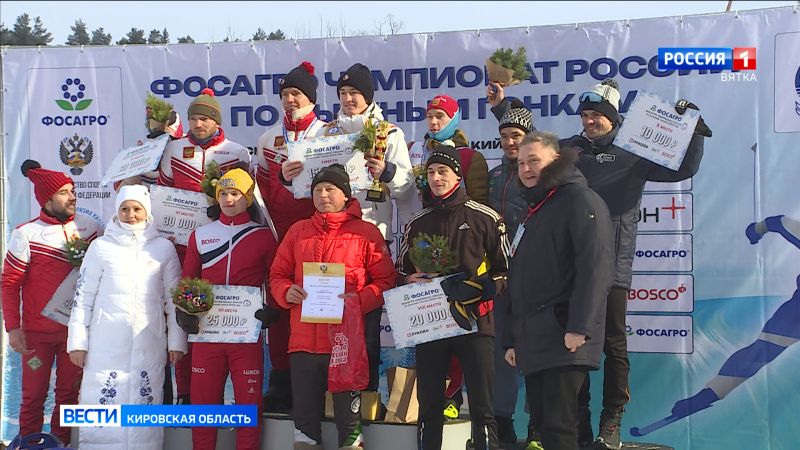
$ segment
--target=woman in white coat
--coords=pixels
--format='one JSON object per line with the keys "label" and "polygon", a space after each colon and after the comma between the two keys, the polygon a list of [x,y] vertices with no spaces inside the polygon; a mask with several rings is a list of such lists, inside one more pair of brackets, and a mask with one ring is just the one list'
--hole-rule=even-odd
{"label": "woman in white coat", "polygon": [[[187,337],[176,321],[170,291],[180,279],[180,264],[173,243],[159,236],[150,213],[151,201],[146,187],[139,185],[130,185],[121,187],[115,202],[117,213],[108,224],[104,236],[92,242],[82,263],[69,325],[67,347],[72,363],[84,368],[79,403],[111,405],[134,404],[162,404],[164,369],[168,359],[172,365],[187,352]],[[137,427],[104,428],[83,428],[79,434],[79,446],[81,450],[103,449],[160,450],[163,444],[163,428]]]}

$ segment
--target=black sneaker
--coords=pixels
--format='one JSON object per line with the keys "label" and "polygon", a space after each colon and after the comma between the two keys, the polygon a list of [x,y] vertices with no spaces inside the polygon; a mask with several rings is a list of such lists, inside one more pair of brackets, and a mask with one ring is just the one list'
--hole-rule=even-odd
{"label": "black sneaker", "polygon": [[543,449],[541,441],[542,441],[540,432],[535,429],[533,425],[529,423],[527,436],[525,450],[541,450]]}
{"label": "black sneaker", "polygon": [[595,442],[595,449],[600,450],[618,450],[622,448],[622,443],[620,437],[620,433],[621,419],[625,408],[619,408],[614,410],[603,410],[601,416],[599,434]]}
{"label": "black sneaker", "polygon": [[495,416],[497,427],[497,435],[499,443],[504,444],[516,444],[518,439],[514,429],[513,419],[511,417],[499,416]]}

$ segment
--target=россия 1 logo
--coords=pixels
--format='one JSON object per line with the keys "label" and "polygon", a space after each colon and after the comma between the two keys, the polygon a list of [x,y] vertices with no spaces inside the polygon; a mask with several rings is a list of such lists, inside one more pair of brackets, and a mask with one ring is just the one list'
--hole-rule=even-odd
{"label": "\u0440\u043e\u0441\u0441\u0438\u044f 1 logo", "polygon": [[86,87],[79,78],[67,78],[62,85],[61,88],[63,99],[59,99],[55,100],[56,104],[62,109],[68,111],[80,111],[89,107],[92,102],[92,99],[84,98]]}

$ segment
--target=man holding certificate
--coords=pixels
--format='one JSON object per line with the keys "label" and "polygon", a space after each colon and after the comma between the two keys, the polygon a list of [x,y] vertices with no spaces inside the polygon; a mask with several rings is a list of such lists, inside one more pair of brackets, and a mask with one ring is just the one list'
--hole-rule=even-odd
{"label": "man holding certificate", "polygon": [[[325,123],[317,117],[314,111],[317,95],[318,80],[314,74],[315,68],[310,62],[304,61],[280,80],[280,100],[285,113],[282,122],[269,129],[259,138],[256,157],[258,165],[256,175],[257,185],[272,219],[278,238],[282,239],[289,227],[297,221],[311,217],[315,210],[313,203],[309,198],[296,199],[291,189],[292,181],[303,171],[303,163],[299,161],[288,161],[287,145],[291,142],[296,142],[316,137],[323,131]],[[292,407],[288,352],[289,312],[281,308],[278,320],[270,326],[268,330],[271,370],[268,381],[269,387],[265,397],[265,410],[277,412],[288,412]]]}
{"label": "man holding certificate", "polygon": [[[356,299],[362,315],[379,310],[383,304],[383,291],[395,287],[396,273],[382,234],[375,225],[362,220],[360,202],[352,196],[348,175],[342,166],[334,165],[322,169],[312,180],[312,195],[316,211],[312,217],[298,222],[290,227],[279,247],[270,275],[270,287],[274,300],[282,307],[290,310],[291,320],[289,344],[295,437],[294,449],[322,449],[321,422],[324,412],[324,401],[333,346],[329,334],[329,324],[341,322],[348,311],[342,310],[346,299]],[[360,431],[360,390],[333,392],[333,403],[339,438],[339,448],[359,448],[362,438]]]}
{"label": "man holding certificate", "polygon": [[[182,272],[182,277],[200,277],[214,285],[215,295],[226,286],[251,286],[259,288],[265,284],[277,246],[271,230],[253,221],[250,214],[253,203],[254,182],[247,172],[237,167],[221,177],[216,187],[216,197],[222,211],[219,220],[200,227],[191,234]],[[258,418],[262,411],[263,355],[261,338],[252,343],[208,342],[197,342],[193,344],[191,368],[191,398],[193,404],[217,404],[223,397],[224,386],[229,373],[233,384],[236,404],[258,404]],[[242,450],[260,449],[261,420],[256,427],[238,428],[235,448]],[[193,450],[216,449],[216,428],[200,427],[192,429]],[[177,315],[180,326],[190,334],[198,333],[198,317],[178,311]],[[237,322],[253,320],[253,316],[239,316]]]}
{"label": "man holding certificate", "polygon": [[[435,149],[426,161],[428,188],[424,194],[424,202],[429,205],[410,220],[405,229],[397,262],[399,271],[405,283],[430,282],[430,278],[443,274],[425,273],[416,268],[411,258],[410,248],[420,242],[417,238],[426,234],[439,239],[444,236],[450,251],[457,252],[455,272],[462,272],[442,281],[442,287],[448,299],[453,317],[463,328],[471,329],[473,323],[477,321],[477,332],[419,344],[416,348],[419,410],[419,429],[418,449],[441,449],[444,417],[442,413],[445,391],[445,379],[450,358],[455,354],[463,369],[468,392],[473,444],[477,450],[498,449],[498,441],[493,411],[494,339],[493,297],[505,289],[509,246],[502,218],[491,208],[474,201],[467,196],[463,184],[459,152],[454,147],[442,146]],[[446,249],[440,248],[439,253],[446,253]]]}
{"label": "man holding certificate", "polygon": [[[188,109],[188,116],[190,127],[189,133],[184,138],[172,141],[167,144],[160,164],[157,185],[164,186],[195,192],[201,192],[201,183],[211,162],[217,162],[220,174],[240,165],[250,168],[250,155],[247,148],[226,138],[222,125],[222,109],[211,88],[206,88],[193,100]],[[191,372],[189,366],[191,360],[192,344],[188,354],[175,367],[178,404],[184,404],[189,402]],[[182,245],[175,245],[181,262],[185,257],[186,247]]]}

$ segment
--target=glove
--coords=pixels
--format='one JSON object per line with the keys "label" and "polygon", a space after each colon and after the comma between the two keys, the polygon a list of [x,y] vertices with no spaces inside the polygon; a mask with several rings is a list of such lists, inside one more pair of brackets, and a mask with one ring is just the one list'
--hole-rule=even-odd
{"label": "glove", "polygon": [[176,318],[177,322],[182,329],[188,334],[195,334],[199,333],[199,318],[196,316],[188,314],[179,309],[176,308]]}
{"label": "glove", "polygon": [[[681,115],[685,113],[687,109],[693,109],[699,112],[699,107],[693,103],[688,101],[689,100],[681,99],[676,102],[675,106],[675,110]],[[712,130],[706,125],[701,115],[699,119],[694,132],[702,136],[707,137],[712,137]]]}
{"label": "glove", "polygon": [[443,290],[448,300],[451,313],[455,321],[464,329],[471,330],[473,321],[477,321],[479,315],[478,304],[483,298],[484,294],[484,290],[481,283],[473,280],[465,273],[460,273],[444,279],[441,284]]}
{"label": "glove", "polygon": [[267,328],[279,320],[279,311],[273,308],[265,307],[255,312],[255,318],[262,322],[261,327],[263,329]]}
{"label": "glove", "polygon": [[207,217],[213,221],[218,220],[221,214],[221,208],[218,204],[214,204],[207,207]]}
{"label": "glove", "polygon": [[751,244],[755,244],[759,242],[764,235],[756,231],[756,223],[751,223],[746,227],[745,233]]}

